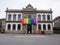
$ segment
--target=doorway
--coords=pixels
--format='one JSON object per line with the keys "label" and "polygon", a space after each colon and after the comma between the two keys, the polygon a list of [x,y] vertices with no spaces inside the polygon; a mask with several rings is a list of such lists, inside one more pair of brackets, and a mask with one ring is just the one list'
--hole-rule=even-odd
{"label": "doorway", "polygon": [[27,34],[32,34],[32,26],[33,25],[29,24],[27,26]]}

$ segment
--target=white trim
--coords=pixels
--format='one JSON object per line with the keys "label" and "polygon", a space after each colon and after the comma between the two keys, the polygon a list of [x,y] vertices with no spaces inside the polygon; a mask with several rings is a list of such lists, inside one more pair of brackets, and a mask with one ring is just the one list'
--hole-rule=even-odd
{"label": "white trim", "polygon": [[18,25],[16,23],[16,32],[18,30],[17,27]]}
{"label": "white trim", "polygon": [[7,23],[6,25],[6,29],[5,29],[7,32]]}
{"label": "white trim", "polygon": [[46,31],[48,31],[48,24],[50,24],[51,28],[51,32],[52,30],[52,24],[51,23],[38,23],[37,26],[37,31],[38,29],[38,25],[40,24],[41,25],[41,29],[43,32],[43,24],[47,25],[46,26]]}
{"label": "white trim", "polygon": [[12,23],[11,26],[11,30],[12,32],[13,25]]}
{"label": "white trim", "polygon": [[38,30],[38,23],[36,26],[36,30]]}
{"label": "white trim", "polygon": [[13,15],[11,13],[11,21],[13,21]]}
{"label": "white trim", "polygon": [[48,24],[46,24],[46,31],[48,31]]}
{"label": "white trim", "polygon": [[22,29],[22,23],[21,25],[21,31]]}
{"label": "white trim", "polygon": [[43,32],[43,24],[41,24],[41,29]]}
{"label": "white trim", "polygon": [[18,21],[18,14],[16,14],[16,21]]}
{"label": "white trim", "polygon": [[7,29],[8,24],[11,24],[11,30],[10,31],[14,30],[12,29],[13,27],[12,28],[13,24],[17,25],[16,26],[16,32],[18,29],[17,28],[18,24],[20,24],[21,25],[21,29],[19,30],[22,30],[22,25],[21,23],[6,23],[6,31],[8,31],[8,27]]}
{"label": "white trim", "polygon": [[44,21],[49,21],[47,19],[47,15],[49,14],[45,14],[45,16],[46,20]]}

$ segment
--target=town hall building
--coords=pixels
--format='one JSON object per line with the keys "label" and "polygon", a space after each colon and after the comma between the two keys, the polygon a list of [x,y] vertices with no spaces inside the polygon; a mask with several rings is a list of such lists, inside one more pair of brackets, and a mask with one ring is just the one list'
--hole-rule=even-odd
{"label": "town hall building", "polygon": [[42,31],[43,31],[47,34],[48,33],[53,33],[52,24],[52,9],[48,10],[38,10],[35,8],[33,8],[33,6],[29,4],[29,5],[26,6],[26,8],[18,9],[9,9],[7,8],[5,12],[6,12],[6,32],[9,33],[18,33],[31,34],[37,34],[41,32]]}

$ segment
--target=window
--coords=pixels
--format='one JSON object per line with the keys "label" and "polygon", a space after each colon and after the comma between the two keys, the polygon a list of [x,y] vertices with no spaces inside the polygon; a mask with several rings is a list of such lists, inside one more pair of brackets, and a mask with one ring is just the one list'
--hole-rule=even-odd
{"label": "window", "polygon": [[14,23],[13,25],[13,30],[15,30],[16,29],[16,25]]}
{"label": "window", "polygon": [[8,25],[8,30],[10,30],[11,29],[11,25],[9,23]]}
{"label": "window", "polygon": [[38,20],[41,21],[41,15],[38,15]]}
{"label": "window", "polygon": [[19,15],[18,13],[18,21],[20,21],[21,17],[20,13]]}
{"label": "window", "polygon": [[11,14],[9,14],[8,17],[8,21],[11,21]]}
{"label": "window", "polygon": [[50,15],[47,15],[47,20],[50,20]]}
{"label": "window", "polygon": [[16,14],[14,14],[13,17],[13,21],[16,21]]}
{"label": "window", "polygon": [[44,14],[43,17],[43,21],[47,20],[46,19]]}
{"label": "window", "polygon": [[46,25],[44,23],[43,28],[43,30],[46,30]]}
{"label": "window", "polygon": [[41,29],[41,25],[39,23],[38,28],[40,31]]}
{"label": "window", "polygon": [[18,24],[18,30],[20,30],[21,26],[22,25]]}
{"label": "window", "polygon": [[48,30],[50,30],[51,26],[50,28],[50,24],[48,24]]}

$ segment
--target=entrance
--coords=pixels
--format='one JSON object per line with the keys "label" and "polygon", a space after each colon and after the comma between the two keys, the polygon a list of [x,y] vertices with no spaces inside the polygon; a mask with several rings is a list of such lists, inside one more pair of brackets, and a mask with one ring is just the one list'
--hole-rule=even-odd
{"label": "entrance", "polygon": [[32,34],[32,26],[33,25],[29,24],[27,26],[27,34]]}

